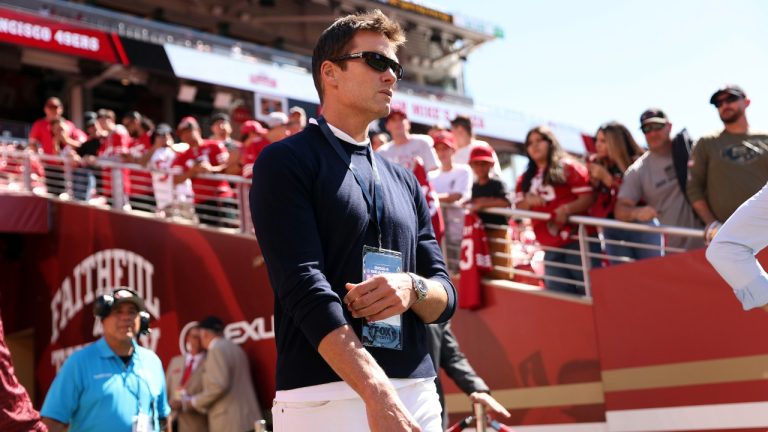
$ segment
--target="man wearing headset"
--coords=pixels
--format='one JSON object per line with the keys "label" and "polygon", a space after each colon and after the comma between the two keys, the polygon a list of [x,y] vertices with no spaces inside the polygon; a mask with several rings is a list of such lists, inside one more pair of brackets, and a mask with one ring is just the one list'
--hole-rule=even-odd
{"label": "man wearing headset", "polygon": [[140,334],[148,331],[149,316],[146,312],[144,302],[134,291],[119,287],[112,294],[99,297],[94,304],[94,314],[102,321],[103,337],[84,348],[73,353],[65,362],[55,378],[45,399],[41,412],[44,422],[52,432],[63,431],[68,427],[70,432],[106,430],[118,432],[145,432],[166,430],[165,423],[171,411],[167,401],[165,378],[161,362],[155,353],[138,345],[136,338]]}

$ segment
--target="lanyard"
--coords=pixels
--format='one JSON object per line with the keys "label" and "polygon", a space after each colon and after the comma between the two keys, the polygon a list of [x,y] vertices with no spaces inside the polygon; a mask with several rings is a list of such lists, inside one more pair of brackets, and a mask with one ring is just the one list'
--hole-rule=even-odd
{"label": "lanyard", "polygon": [[318,125],[322,131],[326,139],[334,149],[337,154],[352,173],[356,181],[360,187],[363,195],[369,208],[373,213],[374,217],[372,220],[375,226],[377,232],[379,249],[382,248],[381,217],[383,210],[383,190],[379,174],[373,153],[369,144],[366,155],[370,159],[374,182],[373,193],[372,196],[365,182],[352,162],[351,158],[344,150],[339,142],[339,140],[331,131],[325,118],[321,116],[318,120]]}

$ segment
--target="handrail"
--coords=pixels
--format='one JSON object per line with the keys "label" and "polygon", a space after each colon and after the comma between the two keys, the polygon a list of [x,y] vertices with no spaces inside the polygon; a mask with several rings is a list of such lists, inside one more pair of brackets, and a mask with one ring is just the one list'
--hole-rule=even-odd
{"label": "handrail", "polygon": [[[665,225],[654,226],[638,223],[576,215],[568,217],[568,223],[578,225],[578,229],[571,238],[578,242],[578,250],[539,245],[534,247],[538,250],[559,253],[569,256],[578,255],[580,259],[580,265],[569,264],[553,261],[545,261],[544,264],[553,268],[561,268],[578,271],[580,266],[582,279],[566,279],[562,277],[528,271],[515,268],[513,264],[493,264],[493,270],[509,275],[519,275],[544,281],[565,283],[577,287],[582,287],[587,298],[591,297],[591,283],[589,273],[593,261],[604,262],[623,263],[635,261],[632,257],[610,255],[602,251],[596,251],[589,245],[610,244],[644,250],[659,251],[660,255],[671,252],[683,252],[684,250],[667,246],[663,239],[668,236],[690,237],[700,239],[704,239],[704,230],[700,229]],[[660,234],[662,243],[654,245],[627,241],[619,241],[590,236],[589,231],[596,232],[605,228],[612,228],[638,232]],[[522,219],[546,221],[552,218],[551,214],[547,213],[511,208],[486,208],[478,211],[484,213],[504,216],[516,220]],[[447,235],[443,248],[450,269],[458,260],[461,238],[449,239]],[[514,256],[508,247],[507,252],[493,252],[491,256],[511,263]],[[518,246],[522,243],[516,243],[504,238],[490,238],[488,244]],[[460,209],[465,212],[470,211],[454,204],[442,205],[443,209]],[[502,225],[488,225],[487,227],[497,229],[506,227]],[[446,218],[447,223],[464,223],[456,221]]]}
{"label": "handrail", "polygon": [[[612,219],[597,218],[588,216],[572,215],[567,219],[570,223],[590,226],[595,227],[624,229],[645,232],[704,238],[704,230],[700,229],[663,225],[654,226],[640,223],[628,222]],[[486,208],[480,212],[506,216],[514,218],[522,218],[544,220],[549,220],[552,216],[547,213],[511,208]]]}

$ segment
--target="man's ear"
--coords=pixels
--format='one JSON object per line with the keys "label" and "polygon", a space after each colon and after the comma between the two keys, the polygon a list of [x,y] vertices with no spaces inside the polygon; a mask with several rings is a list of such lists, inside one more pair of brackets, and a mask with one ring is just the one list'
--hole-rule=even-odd
{"label": "man's ear", "polygon": [[326,82],[332,85],[337,85],[337,78],[338,68],[333,62],[329,61],[325,61],[321,66],[321,76],[324,82]]}

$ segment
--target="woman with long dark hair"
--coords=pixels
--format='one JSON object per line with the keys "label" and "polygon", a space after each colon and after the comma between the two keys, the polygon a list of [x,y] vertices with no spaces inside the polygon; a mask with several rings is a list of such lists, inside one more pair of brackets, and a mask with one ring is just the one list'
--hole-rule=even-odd
{"label": "woman with long dark hair", "polygon": [[[543,246],[557,248],[562,250],[546,250],[544,258],[546,276],[582,281],[583,277],[582,271],[570,268],[570,266],[582,267],[578,240],[573,238],[577,227],[567,223],[568,217],[575,214],[585,214],[593,202],[593,190],[585,167],[567,155],[562,149],[553,132],[547,126],[537,126],[528,132],[525,143],[528,160],[528,167],[518,180],[515,201],[517,208],[552,214],[550,220],[533,220],[533,228],[537,241]],[[549,290],[580,294],[584,294],[584,287],[557,280],[548,279],[544,282]],[[598,244],[590,245],[590,250],[600,249]]]}
{"label": "woman with long dark hair", "polygon": [[[619,122],[608,122],[599,127],[595,137],[595,143],[596,153],[590,156],[587,166],[590,176],[590,180],[595,191],[595,202],[588,212],[591,216],[614,219],[614,209],[618,195],[620,185],[625,171],[644,151],[636,142],[627,128]],[[612,257],[627,257],[636,260],[660,255],[661,235],[654,233],[649,233],[613,228],[603,228],[603,234],[606,254]],[[622,244],[624,242],[646,244],[655,248],[645,248]],[[615,263],[622,262],[618,260],[611,260]]]}

